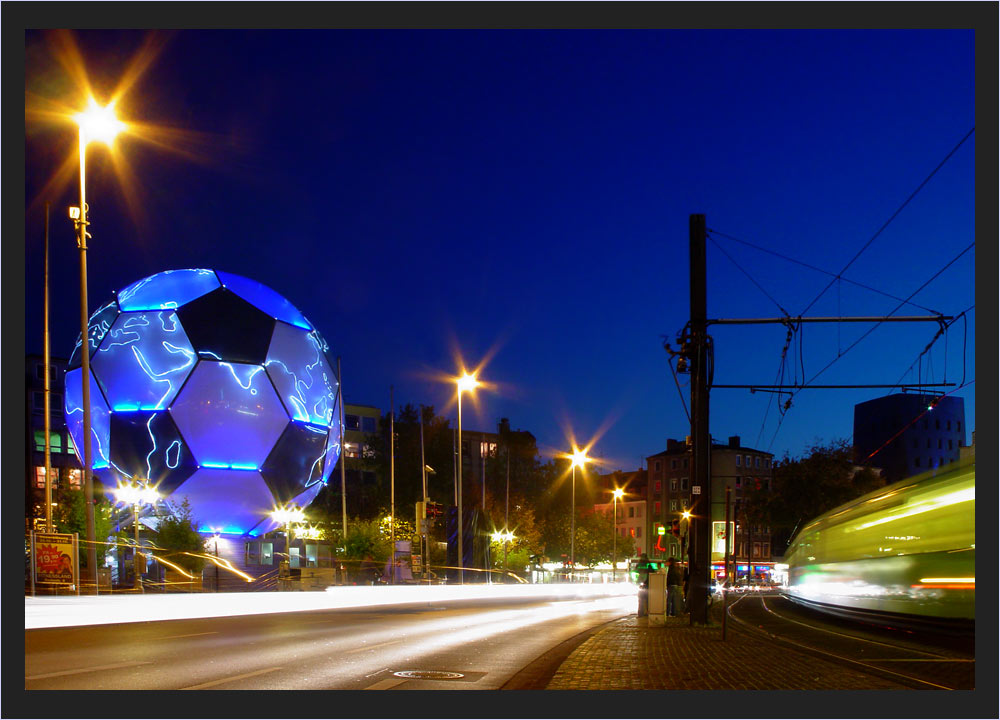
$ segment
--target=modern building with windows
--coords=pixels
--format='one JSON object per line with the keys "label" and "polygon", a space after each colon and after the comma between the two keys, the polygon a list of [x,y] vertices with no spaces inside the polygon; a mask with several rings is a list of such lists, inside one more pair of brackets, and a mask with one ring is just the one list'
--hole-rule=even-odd
{"label": "modern building with windows", "polygon": [[884,470],[886,480],[890,483],[958,461],[966,444],[966,430],[963,398],[904,393],[885,396],[854,405],[854,440],[855,462],[861,465],[876,465]]}
{"label": "modern building with windows", "polygon": [[[726,444],[713,443],[711,454],[711,524],[712,532],[711,559],[715,575],[724,574],[725,541],[726,487],[730,488],[730,528],[734,530],[732,550],[737,563],[737,577],[747,573],[766,574],[772,567],[770,528],[745,519],[745,500],[751,491],[771,491],[773,474],[773,455],[756,449],[742,446],[739,436],[731,436]],[[649,552],[650,558],[687,557],[687,522],[684,514],[692,509],[697,498],[691,479],[691,447],[689,441],[667,439],[667,450],[647,458],[649,482],[647,492]],[[671,534],[672,522],[677,520],[681,536]]]}
{"label": "modern building with windows", "polygon": [[[27,355],[25,363],[26,415],[27,440],[26,455],[26,531],[43,529],[45,514],[45,407],[44,388],[45,370],[44,357],[40,355]],[[50,458],[52,473],[51,483],[53,494],[62,487],[82,488],[82,463],[78,460],[73,442],[67,427],[63,402],[65,373],[68,359],[59,357],[50,357]]]}

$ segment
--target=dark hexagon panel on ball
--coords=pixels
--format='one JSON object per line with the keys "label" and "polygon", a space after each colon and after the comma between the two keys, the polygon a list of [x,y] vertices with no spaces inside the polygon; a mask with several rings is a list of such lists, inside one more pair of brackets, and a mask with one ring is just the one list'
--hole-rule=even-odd
{"label": "dark hexagon panel on ball", "polygon": [[[175,507],[188,498],[198,530],[256,536],[277,526],[270,511],[291,501],[305,507],[315,498],[340,458],[339,387],[325,339],[287,299],[260,282],[227,272],[202,269],[168,270],[136,281],[119,292],[91,316],[86,346],[91,358],[91,420],[93,467],[97,479],[108,488],[134,477],[149,481]],[[65,405],[68,426],[76,447],[83,448],[81,340],[78,336],[66,378]]]}

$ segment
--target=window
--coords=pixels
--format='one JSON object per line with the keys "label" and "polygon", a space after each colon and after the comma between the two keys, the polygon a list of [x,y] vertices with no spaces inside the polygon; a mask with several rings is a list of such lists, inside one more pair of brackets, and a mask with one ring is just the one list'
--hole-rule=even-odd
{"label": "window", "polygon": [[[635,508],[631,505],[628,509],[628,517],[631,518],[635,517]],[[457,523],[456,526],[457,528]]]}
{"label": "window", "polygon": [[681,490],[684,491],[688,490],[688,477],[683,477],[685,478],[681,478]]}
{"label": "window", "polygon": [[757,456],[754,459],[754,464],[755,468],[759,468],[760,466],[760,458],[761,457]]}
{"label": "window", "polygon": [[641,538],[642,536],[642,528],[640,527],[636,527],[635,530],[635,537],[637,538]]}
{"label": "window", "polygon": [[657,493],[661,493],[662,491],[662,484],[660,480],[656,480],[654,483],[654,492]]}
{"label": "window", "polygon": [[673,499],[672,498],[669,502],[669,508],[671,512],[676,512],[677,508],[677,501]]}
{"label": "window", "polygon": [[654,462],[654,471],[659,473],[660,469],[660,461],[658,460]]}
{"label": "window", "polygon": [[948,449],[951,450],[953,449],[953,441],[952,439],[948,439]]}
{"label": "window", "polygon": [[957,421],[957,431],[961,431],[962,429],[961,425],[961,421]]}
{"label": "window", "polygon": [[366,416],[362,416],[361,420],[362,424],[362,431],[371,434],[376,432],[376,420],[374,417]]}
{"label": "window", "polygon": [[740,476],[736,476],[735,481],[735,487],[739,489],[742,485],[742,477]]}
{"label": "window", "polygon": [[751,456],[747,455],[746,454],[745,459],[746,467],[751,467]]}
{"label": "window", "polygon": [[941,428],[940,420],[939,418],[935,420],[935,428],[938,430],[942,429]]}
{"label": "window", "polygon": [[689,460],[688,458],[684,458],[683,463],[683,467],[684,469],[688,469],[689,465]]}
{"label": "window", "polygon": [[676,459],[672,459],[671,462],[671,469],[676,469],[677,467],[677,461]]}
{"label": "window", "polygon": [[360,419],[358,415],[349,414],[345,414],[344,419],[345,428],[348,430],[357,431],[360,429]]}
{"label": "window", "polygon": [[45,430],[34,430],[34,450],[40,452],[44,452],[45,448]]}
{"label": "window", "polygon": [[66,447],[66,452],[71,455],[75,455],[76,451],[72,437],[68,432],[65,439],[67,440]]}
{"label": "window", "polygon": [[358,458],[360,455],[360,447],[359,443],[353,442],[344,442],[344,453],[346,458]]}
{"label": "window", "polygon": [[636,511],[636,517],[641,519],[642,515],[642,505],[635,507]]}
{"label": "window", "polygon": [[938,449],[942,449],[943,443],[942,438],[938,438]]}
{"label": "window", "polygon": [[920,460],[919,456],[918,456],[914,458],[914,466],[919,467],[920,465]]}
{"label": "window", "polygon": [[45,489],[45,472],[46,470],[44,466],[35,466],[35,487],[41,489]]}
{"label": "window", "polygon": [[671,478],[670,481],[670,490],[672,491],[676,491],[677,489],[678,483],[677,478]]}
{"label": "window", "polygon": [[736,461],[735,463],[737,467],[741,467],[741,463],[742,457],[741,455],[737,455],[735,459]]}
{"label": "window", "polygon": [[260,542],[260,565],[273,565],[273,542]]}
{"label": "window", "polygon": [[82,470],[78,468],[66,468],[64,473],[70,486],[78,489],[82,487]]}
{"label": "window", "polygon": [[929,450],[931,447],[931,440],[929,437],[926,442],[926,446]]}
{"label": "window", "polygon": [[765,458],[765,468],[770,468],[771,466],[771,462],[770,458]]}
{"label": "window", "polygon": [[654,506],[654,513],[657,517],[661,516],[661,502],[659,501],[655,501]]}
{"label": "window", "polygon": [[753,557],[759,558],[761,557],[760,553],[761,549],[759,542],[754,542],[752,546],[753,550],[752,549]]}
{"label": "window", "polygon": [[951,429],[951,420],[948,420],[946,424],[946,429],[950,431]]}
{"label": "window", "polygon": [[32,394],[32,406],[35,411],[40,412],[44,412],[44,392],[34,391]]}

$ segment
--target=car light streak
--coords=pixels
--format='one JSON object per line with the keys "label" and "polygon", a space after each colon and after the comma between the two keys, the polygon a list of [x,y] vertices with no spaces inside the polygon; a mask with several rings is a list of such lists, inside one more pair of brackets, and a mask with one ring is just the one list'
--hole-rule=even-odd
{"label": "car light streak", "polygon": [[179,594],[165,597],[149,594],[140,597],[116,595],[88,596],[45,596],[25,597],[25,629],[178,619],[203,618],[329,609],[384,606],[419,603],[437,604],[472,599],[520,599],[561,597],[567,599],[618,599],[624,604],[635,603],[636,586],[627,583],[554,585],[544,584],[501,586],[404,586],[386,587],[344,586],[329,588],[327,592],[279,592]]}

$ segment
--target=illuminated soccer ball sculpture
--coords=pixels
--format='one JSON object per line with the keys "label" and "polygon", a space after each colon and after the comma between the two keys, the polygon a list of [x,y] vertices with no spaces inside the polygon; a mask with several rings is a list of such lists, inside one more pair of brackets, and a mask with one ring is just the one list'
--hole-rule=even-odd
{"label": "illuminated soccer ball sculpture", "polygon": [[[188,497],[199,531],[257,535],[277,526],[269,512],[287,503],[308,506],[331,475],[340,454],[339,385],[331,364],[328,345],[311,323],[285,298],[259,282],[221,271],[186,269],[161,272],[133,283],[92,314],[89,325],[92,468],[99,481],[109,489],[132,476],[147,479],[173,505]],[[66,374],[65,407],[68,426],[82,461],[83,435],[81,344],[79,338]]]}

